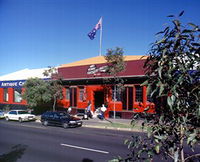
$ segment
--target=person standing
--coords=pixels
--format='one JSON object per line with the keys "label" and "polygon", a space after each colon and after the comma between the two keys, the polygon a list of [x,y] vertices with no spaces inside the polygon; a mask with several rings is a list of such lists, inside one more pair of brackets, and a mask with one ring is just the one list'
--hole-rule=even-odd
{"label": "person standing", "polygon": [[101,109],[103,120],[105,118],[104,113],[105,115],[105,112],[107,109],[103,103]]}
{"label": "person standing", "polygon": [[90,118],[92,118],[91,108],[91,104],[92,105],[90,101],[89,100],[88,105],[86,111],[87,116]]}

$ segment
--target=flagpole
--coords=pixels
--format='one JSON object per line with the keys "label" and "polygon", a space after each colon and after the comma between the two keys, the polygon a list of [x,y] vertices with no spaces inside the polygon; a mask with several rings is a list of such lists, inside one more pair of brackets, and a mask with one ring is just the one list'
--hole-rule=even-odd
{"label": "flagpole", "polygon": [[101,22],[100,35],[100,41],[99,52],[99,56],[102,56],[102,28],[103,24],[102,26],[103,20],[102,16],[101,18]]}

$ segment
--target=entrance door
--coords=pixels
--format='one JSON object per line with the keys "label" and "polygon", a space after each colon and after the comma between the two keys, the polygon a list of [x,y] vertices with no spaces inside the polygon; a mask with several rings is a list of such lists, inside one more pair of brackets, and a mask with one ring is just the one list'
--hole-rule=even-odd
{"label": "entrance door", "polygon": [[123,106],[123,110],[132,110],[133,108],[133,87],[125,87],[125,89],[123,93],[123,101],[122,99]]}
{"label": "entrance door", "polygon": [[70,90],[70,107],[76,107],[77,105],[77,88],[75,87],[71,87]]}
{"label": "entrance door", "polygon": [[104,92],[102,91],[95,91],[94,94],[94,101],[95,109],[102,106],[103,103],[104,105]]}

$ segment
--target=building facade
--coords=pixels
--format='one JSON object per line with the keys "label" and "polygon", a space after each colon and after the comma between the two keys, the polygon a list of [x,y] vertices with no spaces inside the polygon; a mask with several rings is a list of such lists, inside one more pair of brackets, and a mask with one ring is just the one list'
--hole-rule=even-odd
{"label": "building facade", "polygon": [[[83,60],[69,64],[61,65],[58,69],[59,76],[61,76],[63,81],[63,92],[64,98],[58,102],[59,106],[67,108],[71,106],[75,113],[79,112],[83,112],[87,106],[89,102],[92,104],[92,110],[93,112],[98,108],[102,106],[102,104],[106,105],[107,109],[105,113],[105,117],[113,117],[114,111],[117,118],[132,118],[133,113],[146,111],[150,113],[154,113],[155,105],[151,101],[150,97],[147,96],[147,90],[145,86],[140,86],[145,80],[145,73],[143,67],[145,59],[141,59],[142,56],[125,56],[126,69],[118,75],[124,80],[124,85],[123,90],[119,91],[114,89],[114,80],[112,76],[108,76],[105,72],[106,66],[107,66],[106,61],[102,55],[97,57],[91,58]],[[116,98],[114,95],[116,90]],[[115,97],[116,99],[114,102]]]}
{"label": "building facade", "polygon": [[[142,56],[125,56],[125,60],[126,66],[125,70],[117,75],[124,80],[123,90],[116,90],[114,85],[114,81],[113,77],[105,73],[107,64],[103,56],[95,57],[67,64],[62,65],[58,67],[58,76],[62,78],[63,88],[63,99],[57,101],[57,106],[63,108],[67,108],[71,107],[74,114],[80,112],[84,112],[87,107],[89,102],[91,103],[91,109],[93,112],[104,104],[108,108],[104,115],[108,118],[112,118],[115,112],[117,118],[132,118],[133,113],[146,111],[149,113],[154,113],[155,104],[151,102],[151,98],[147,96],[147,88],[144,86],[139,86],[146,80],[145,73],[143,66],[146,58],[141,59]],[[21,98],[21,94],[25,91],[22,87],[25,81],[29,78],[33,78],[35,77],[43,79],[49,79],[46,77],[44,77],[43,72],[47,69],[26,69],[22,70],[0,77],[0,107],[19,108],[27,107],[26,101]]]}
{"label": "building facade", "polygon": [[3,109],[7,108],[10,109],[20,109],[27,108],[27,102],[24,100],[23,100],[21,96],[25,89],[24,90],[23,85],[28,78],[35,78],[35,77],[43,79],[49,79],[43,75],[44,70],[48,69],[47,68],[43,68],[41,69],[25,69],[12,73],[5,75],[0,77],[0,108]]}

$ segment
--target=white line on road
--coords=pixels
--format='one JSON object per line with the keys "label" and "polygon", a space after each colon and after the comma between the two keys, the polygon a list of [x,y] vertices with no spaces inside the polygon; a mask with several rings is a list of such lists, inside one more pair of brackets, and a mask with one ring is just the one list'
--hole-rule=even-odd
{"label": "white line on road", "polygon": [[109,152],[105,151],[99,150],[88,148],[78,146],[66,144],[61,144],[61,146],[69,147],[79,149],[90,151],[101,153],[105,154],[109,154]]}

